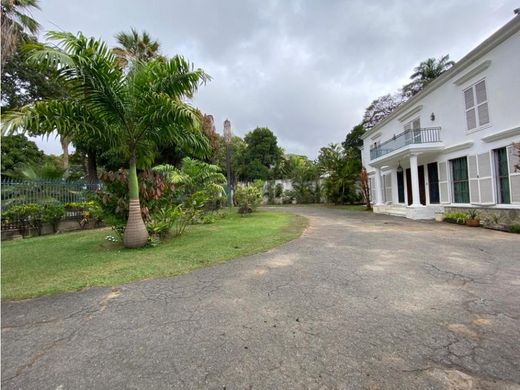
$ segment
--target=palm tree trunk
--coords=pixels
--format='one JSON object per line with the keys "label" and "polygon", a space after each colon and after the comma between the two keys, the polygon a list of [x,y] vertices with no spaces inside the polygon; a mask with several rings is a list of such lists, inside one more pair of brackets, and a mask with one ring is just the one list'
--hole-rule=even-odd
{"label": "palm tree trunk", "polygon": [[71,141],[69,137],[61,135],[60,137],[60,141],[63,153],[63,168],[68,171],[69,165],[69,155],[68,148]]}
{"label": "palm tree trunk", "polygon": [[124,245],[128,248],[138,248],[142,247],[147,243],[148,235],[146,227],[142,218],[139,197],[138,179],[136,169],[136,161],[135,156],[132,156],[130,160],[128,177],[129,193],[129,214],[124,236]]}
{"label": "palm tree trunk", "polygon": [[95,184],[98,182],[97,169],[97,158],[96,151],[93,149],[89,149],[87,152],[86,171],[87,175],[86,176],[86,181],[91,184]]}

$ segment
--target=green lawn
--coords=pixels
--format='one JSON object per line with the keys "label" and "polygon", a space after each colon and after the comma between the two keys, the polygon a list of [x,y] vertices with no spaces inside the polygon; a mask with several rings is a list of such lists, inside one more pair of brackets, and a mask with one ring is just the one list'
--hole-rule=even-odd
{"label": "green lawn", "polygon": [[171,239],[154,248],[146,248],[135,250],[124,249],[121,245],[105,241],[105,235],[112,233],[110,229],[91,230],[6,242],[2,243],[2,289],[1,294],[3,299],[20,299],[77,290],[93,286],[112,286],[143,279],[177,275],[237,257],[262,252],[299,236],[307,225],[307,220],[303,217],[281,212],[259,211],[250,216],[240,217],[235,210],[213,224],[191,226],[184,236]]}

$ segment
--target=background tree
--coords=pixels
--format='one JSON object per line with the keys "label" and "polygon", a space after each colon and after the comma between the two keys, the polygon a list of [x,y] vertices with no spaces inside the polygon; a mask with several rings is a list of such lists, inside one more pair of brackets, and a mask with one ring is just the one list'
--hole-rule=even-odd
{"label": "background tree", "polygon": [[336,204],[343,204],[356,202],[359,198],[358,193],[358,184],[359,172],[361,163],[347,154],[343,148],[337,144],[330,144],[329,146],[321,148],[318,158],[319,168],[324,178],[324,188],[327,201]]}
{"label": "background tree", "polygon": [[112,49],[116,57],[118,62],[121,67],[126,68],[136,62],[144,62],[160,56],[159,50],[160,46],[159,42],[155,40],[152,40],[148,33],[144,30],[141,35],[140,33],[132,27],[130,32],[119,32],[115,37],[119,45]]}
{"label": "background tree", "polygon": [[415,95],[424,89],[425,86],[455,65],[454,61],[449,60],[449,55],[447,54],[437,59],[435,58],[429,58],[421,62],[418,66],[414,68],[414,73],[410,76],[411,82],[402,87],[402,94],[407,98]]}
{"label": "background tree", "polygon": [[13,177],[20,168],[30,165],[34,166],[41,165],[44,160],[44,155],[43,151],[39,150],[37,146],[33,141],[29,141],[25,135],[21,134],[6,136],[1,136],[1,173],[2,177],[7,176]]}
{"label": "background tree", "polygon": [[1,26],[1,64],[2,68],[7,60],[11,57],[20,43],[32,35],[36,34],[40,26],[36,20],[29,16],[31,9],[39,9],[38,0],[1,0],[0,12]]}
{"label": "background tree", "polygon": [[376,99],[367,107],[364,114],[362,123],[364,128],[368,130],[372,128],[391,113],[397,108],[404,102],[403,96],[400,94],[387,94]]}
{"label": "background tree", "polygon": [[[137,174],[137,164],[144,167],[152,165],[158,144],[173,144],[184,145],[201,154],[207,153],[208,147],[207,139],[200,132],[200,118],[197,110],[185,102],[186,98],[191,98],[199,85],[210,78],[200,69],[196,69],[182,57],[176,56],[169,60],[159,59],[134,64],[127,73],[122,71],[114,55],[104,42],[78,34],[51,32],[47,36],[57,42],[57,47],[40,48],[33,55],[34,59],[55,66],[62,77],[70,83],[74,102],[78,102],[84,110],[103,120],[106,125],[101,128],[90,125],[85,119],[84,130],[90,140],[103,139],[122,150],[129,161],[128,183],[129,201],[129,215],[124,237],[125,246],[132,248],[145,246],[148,235],[141,215]],[[63,126],[68,120],[70,100],[41,101],[9,116],[8,121],[17,122],[21,128],[39,120],[39,111],[44,111],[47,105],[62,105],[63,116],[53,118]]]}
{"label": "background tree", "polygon": [[366,131],[362,123],[354,127],[347,135],[345,140],[342,144],[345,151],[351,156],[355,157],[357,160],[361,161],[361,151],[360,149],[363,145],[363,141],[362,136]]}
{"label": "background tree", "polygon": [[270,169],[276,165],[283,155],[283,151],[278,147],[277,138],[269,128],[257,128],[245,135],[244,140],[247,146],[240,159],[241,162],[239,175],[241,179],[248,181],[252,181],[256,179],[267,180],[270,176]]}

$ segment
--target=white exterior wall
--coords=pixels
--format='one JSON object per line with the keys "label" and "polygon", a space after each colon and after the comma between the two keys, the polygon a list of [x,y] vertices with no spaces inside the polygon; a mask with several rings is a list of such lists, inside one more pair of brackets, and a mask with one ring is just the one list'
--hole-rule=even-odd
{"label": "white exterior wall", "polygon": [[[493,149],[510,146],[513,142],[520,142],[520,30],[512,35],[468,66],[454,74],[422,98],[406,104],[396,112],[393,118],[383,125],[378,126],[368,133],[364,140],[362,155],[363,164],[371,175],[374,175],[376,166],[383,168],[395,168],[396,163],[386,165],[377,163],[379,158],[371,166],[370,153],[371,145],[378,141],[382,143],[403,132],[405,123],[420,117],[420,128],[441,127],[442,150],[430,154],[419,155],[419,166],[433,161],[442,163],[458,157],[468,156],[468,173],[474,167],[470,167],[470,157],[490,153]],[[485,79],[490,123],[472,131],[467,130],[464,90],[482,79]],[[511,207],[520,208],[520,173],[515,173],[512,167],[513,157],[509,161],[510,169]],[[446,163],[447,172],[449,199],[443,203],[441,198],[441,205],[447,205],[452,199],[450,177],[450,164]],[[474,195],[471,200],[471,204],[488,203],[496,203],[496,182],[493,176],[492,181],[494,198],[492,202],[476,201]],[[494,141],[489,137],[508,130],[512,130],[507,137],[503,135]],[[426,192],[427,204],[429,204],[428,183],[428,175],[425,171]],[[491,174],[494,175],[494,160],[491,152]],[[399,160],[407,167],[407,156]],[[520,15],[515,22],[520,26]],[[430,120],[433,112],[436,120]],[[479,69],[479,73],[473,74],[475,69]],[[475,183],[474,189],[480,189]]]}

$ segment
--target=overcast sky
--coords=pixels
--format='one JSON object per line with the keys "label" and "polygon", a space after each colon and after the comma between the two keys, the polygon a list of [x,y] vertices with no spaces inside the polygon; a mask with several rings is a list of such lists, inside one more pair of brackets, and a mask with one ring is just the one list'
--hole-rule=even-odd
{"label": "overcast sky", "polygon": [[[190,1],[166,0],[40,0],[41,10],[33,13],[45,31],[59,29],[99,37],[114,45],[114,34],[132,27],[147,31],[160,42],[162,53],[166,55],[182,54],[212,76],[213,80],[198,91],[193,103],[203,111],[215,117],[217,130],[222,133],[222,123],[227,118],[231,120],[233,132],[241,136],[258,126],[268,126],[278,137],[279,143],[286,151],[315,157],[320,147],[332,142],[341,142],[349,130],[361,120],[364,110],[374,98],[396,90],[405,83],[415,65],[424,59],[448,54],[456,61],[513,17],[513,9],[520,6],[519,0],[436,0],[369,1],[269,0],[194,0]],[[52,139],[38,144],[49,153],[61,153],[57,142]]]}

